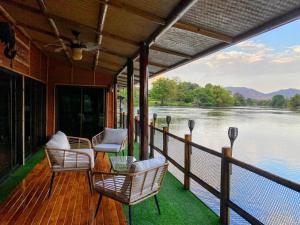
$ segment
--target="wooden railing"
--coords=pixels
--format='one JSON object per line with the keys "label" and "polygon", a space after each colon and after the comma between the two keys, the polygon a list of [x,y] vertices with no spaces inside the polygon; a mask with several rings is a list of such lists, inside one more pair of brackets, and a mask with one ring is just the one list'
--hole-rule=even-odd
{"label": "wooden railing", "polygon": [[[165,127],[161,129],[150,124],[149,153],[150,157],[153,157],[155,151],[165,156],[168,161],[180,171],[181,171],[184,177],[182,186],[186,189],[191,189],[190,180],[192,180],[212,194],[220,201],[220,219],[221,223],[226,225],[230,223],[230,208],[251,224],[268,224],[271,215],[273,221],[278,222],[273,224],[295,224],[300,221],[300,185],[233,158],[231,148],[227,147],[222,148],[222,153],[205,147],[192,142],[192,137],[188,134],[183,138],[177,136],[169,132],[169,128]],[[138,141],[139,133],[137,116],[135,119],[135,140]],[[258,204],[255,209],[246,201],[250,200]],[[260,210],[266,211],[267,217],[256,211]],[[288,210],[285,217],[282,217],[282,210]],[[291,200],[288,203],[282,200]],[[236,197],[238,192],[239,199]]]}

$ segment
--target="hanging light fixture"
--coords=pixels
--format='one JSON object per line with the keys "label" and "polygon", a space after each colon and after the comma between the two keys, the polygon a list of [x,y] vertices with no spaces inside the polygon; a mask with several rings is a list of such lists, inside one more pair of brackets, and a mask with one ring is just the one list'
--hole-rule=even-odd
{"label": "hanging light fixture", "polygon": [[72,48],[72,59],[76,61],[78,61],[82,59],[82,48]]}

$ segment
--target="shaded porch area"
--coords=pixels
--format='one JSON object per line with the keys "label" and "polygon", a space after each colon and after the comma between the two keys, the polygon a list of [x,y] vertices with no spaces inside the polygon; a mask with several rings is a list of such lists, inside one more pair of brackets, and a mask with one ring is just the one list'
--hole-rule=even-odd
{"label": "shaded porch area", "polygon": [[[95,220],[94,215],[99,195],[95,193],[91,196],[88,185],[86,174],[76,172],[62,173],[56,176],[52,196],[48,198],[49,185],[51,177],[51,172],[49,168],[47,160],[44,158],[41,162],[37,164],[29,174],[15,189],[4,202],[0,204],[0,224],[60,224],[102,224],[120,225],[127,224],[126,219],[128,210],[126,206],[123,210],[122,204],[111,199],[104,197],[103,198],[101,207]],[[219,224],[219,219],[214,213],[189,191],[183,189],[182,185],[172,174],[168,173],[164,182],[162,190],[158,196],[162,213],[159,217],[155,207],[154,199],[151,198],[133,207],[133,224],[175,224],[179,225],[190,224]],[[98,154],[95,171],[108,171],[110,168],[110,163],[108,157],[103,158],[103,154]],[[138,154],[139,145],[135,143],[135,153]]]}

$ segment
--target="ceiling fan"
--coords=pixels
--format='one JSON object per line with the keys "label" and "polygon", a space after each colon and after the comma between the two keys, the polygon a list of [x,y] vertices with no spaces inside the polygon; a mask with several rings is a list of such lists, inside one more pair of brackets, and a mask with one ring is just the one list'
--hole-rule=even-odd
{"label": "ceiling fan", "polygon": [[[72,33],[74,37],[75,38],[71,39],[69,43],[66,43],[66,45],[70,51],[71,53],[72,59],[78,61],[82,59],[82,52],[85,51],[91,52],[99,49],[99,47],[97,43],[87,42],[82,42],[79,37],[80,36],[80,32],[75,30],[71,30]],[[43,46],[45,47],[52,46],[59,46],[58,48],[54,49],[54,52],[60,52],[64,50],[64,49],[60,44],[56,43],[52,44],[48,44]]]}

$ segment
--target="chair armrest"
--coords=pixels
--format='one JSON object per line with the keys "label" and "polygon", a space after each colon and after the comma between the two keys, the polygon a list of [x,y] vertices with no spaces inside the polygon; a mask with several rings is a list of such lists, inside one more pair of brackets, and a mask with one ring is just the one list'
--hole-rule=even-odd
{"label": "chair armrest", "polygon": [[122,150],[126,148],[127,140],[127,135],[123,140],[121,144],[120,150]]}
{"label": "chair armrest", "polygon": [[85,138],[69,136],[67,137],[71,147],[71,149],[90,149],[92,148],[91,143],[89,139]]}
{"label": "chair armrest", "polygon": [[81,162],[79,161],[78,160],[79,156],[82,155],[87,157],[88,158],[89,166],[92,170],[92,161],[95,159],[92,157],[87,153],[83,152],[79,152],[74,149],[75,150],[70,149],[70,150],[61,149],[57,149],[51,148],[52,149],[46,148],[45,149],[46,155],[50,166],[52,169],[54,164],[57,164],[63,168],[67,168],[65,166],[66,157],[66,153],[72,153],[68,155],[68,158],[69,160],[73,158],[75,163],[74,167],[68,167],[69,169],[74,168],[82,168],[82,166],[80,166],[77,164]]}
{"label": "chair armrest", "polygon": [[92,138],[92,145],[93,147],[96,146],[96,145],[101,143],[103,139],[104,135],[104,131],[103,131],[99,133]]}

